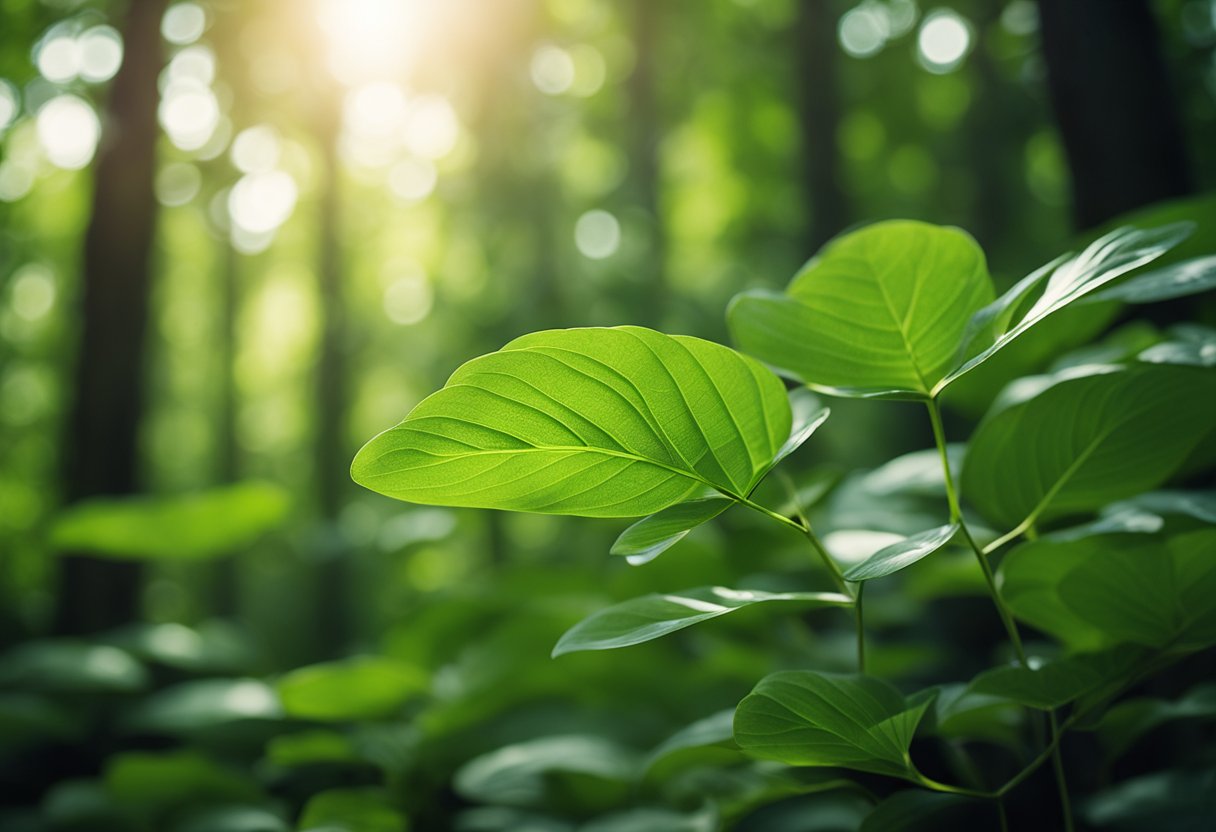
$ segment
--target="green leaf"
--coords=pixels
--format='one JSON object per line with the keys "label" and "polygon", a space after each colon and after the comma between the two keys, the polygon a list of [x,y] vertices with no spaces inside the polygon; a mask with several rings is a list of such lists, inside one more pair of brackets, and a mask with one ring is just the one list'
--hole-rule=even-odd
{"label": "green leaf", "polygon": [[1146,348],[1137,355],[1137,360],[1145,363],[1187,365],[1198,367],[1216,367],[1216,331],[1209,327],[1193,324],[1182,324],[1171,328],[1169,339]]}
{"label": "green leaf", "polygon": [[818,398],[806,388],[797,388],[789,393],[789,401],[791,412],[791,428],[789,437],[777,452],[772,462],[769,466],[769,470],[803,445],[810,437],[830,416],[830,409],[821,405]]}
{"label": "green leaf", "polygon": [[244,483],[173,497],[96,498],[76,504],[59,515],[51,531],[51,544],[60,551],[81,552],[122,559],[202,560],[231,554],[251,544],[285,520],[289,506],[288,494],[277,486],[262,482]]}
{"label": "green leaf", "polygon": [[1158,772],[1124,781],[1095,795],[1084,803],[1083,816],[1092,826],[1117,832],[1143,832],[1147,830],[1161,830],[1165,832],[1202,832],[1210,827],[1212,818],[1216,816],[1216,767],[1196,770],[1175,770]]}
{"label": "green leaf", "polygon": [[734,297],[727,314],[733,338],[740,348],[809,386],[836,395],[924,398],[953,364],[959,341],[970,316],[992,299],[993,291],[983,253],[973,239],[961,230],[908,221],[889,221],[872,225],[833,240],[796,275],[785,294],[754,290]]}
{"label": "green leaf", "polygon": [[355,745],[346,735],[334,731],[317,729],[282,735],[271,738],[266,745],[266,758],[275,765],[285,767],[302,766],[320,762],[349,762],[359,759]]}
{"label": "green leaf", "polygon": [[276,720],[282,718],[283,712],[274,689],[257,679],[207,679],[184,682],[159,691],[146,699],[131,713],[129,723],[140,730],[173,733],[184,733],[226,725],[247,720]]}
{"label": "green leaf", "polygon": [[107,759],[104,778],[108,792],[118,801],[143,814],[156,815],[190,804],[257,801],[259,791],[249,778],[190,751],[160,753],[131,752],[114,755]]}
{"label": "green leaf", "polygon": [[1196,647],[1216,642],[1216,560],[1209,555],[1216,550],[1216,530],[1206,529],[1166,538],[1148,534],[1112,534],[1065,540],[1043,539],[1014,548],[999,567],[1003,597],[1017,617],[1058,638],[1076,650],[1090,650],[1121,641],[1150,646]]}
{"label": "green leaf", "polygon": [[172,832],[289,832],[290,826],[272,810],[255,806],[217,806],[202,808],[186,813],[172,828]]}
{"label": "green leaf", "polygon": [[347,789],[333,789],[314,795],[305,806],[299,822],[299,829],[304,831],[329,832],[406,832],[409,826],[406,817],[394,807],[386,790],[375,788],[351,788]]}
{"label": "green leaf", "polygon": [[908,752],[915,730],[931,700],[923,697],[913,705],[891,686],[873,677],[837,675],[810,671],[784,671],[766,676],[738,706],[735,719],[735,738],[741,748],[754,756],[803,766],[836,766],[906,778],[915,774]]}
{"label": "green leaf", "polygon": [[398,710],[405,702],[426,690],[428,685],[426,674],[412,666],[384,657],[364,656],[344,660],[311,665],[292,671],[278,681],[278,691],[284,710],[289,716],[322,721],[372,719],[386,716]]}
{"label": "green leaf", "polygon": [[844,575],[846,580],[859,582],[886,576],[910,566],[949,543],[959,529],[958,524],[951,523],[913,535],[897,543],[884,547],[864,561],[848,569]]}
{"label": "green leaf", "polygon": [[[937,393],[996,354],[1044,319],[1132,270],[1156,259],[1191,235],[1194,223],[1184,222],[1147,230],[1120,228],[1095,241],[1076,256],[1058,258],[1020,281],[1002,296],[973,315],[961,340],[961,355],[965,358],[934,388]],[[1045,280],[1046,284],[1036,298],[1034,294]]]}
{"label": "green leaf", "polygon": [[397,499],[435,504],[602,517],[628,517],[651,514],[687,498],[694,490],[707,486],[729,496],[746,495],[764,474],[790,435],[791,415],[783,384],[760,364],[725,347],[691,337],[669,336],[637,327],[551,330],[524,336],[459,368],[441,390],[421,402],[402,423],[371,440],[356,456],[351,473],[357,483]]}
{"label": "green leaf", "polygon": [[1158,539],[1150,538],[1140,545],[1123,547],[1088,559],[1063,577],[1058,586],[1059,597],[1077,616],[1101,630],[1111,639],[1153,646],[1204,646],[1216,640],[1216,530],[1204,530],[1171,537],[1163,545]]}
{"label": "green leaf", "polygon": [[614,649],[639,644],[758,603],[779,602],[796,602],[807,608],[830,606],[845,607],[852,605],[852,599],[839,593],[821,592],[770,593],[761,591],[728,589],[721,587],[700,587],[668,594],[653,594],[629,600],[597,612],[577,624],[562,636],[552,651],[554,657],[577,651]]}
{"label": "green leaf", "polygon": [[1107,711],[1094,729],[1098,739],[1105,749],[1109,760],[1117,759],[1127,752],[1137,740],[1156,727],[1172,720],[1216,717],[1216,684],[1205,684],[1193,688],[1180,699],[1173,701],[1147,697],[1125,700],[1116,704]]}
{"label": "green leaf", "polygon": [[652,808],[633,809],[597,818],[578,828],[580,832],[655,832],[659,830],[666,832],[714,832],[721,828],[717,814],[709,804],[705,809],[694,814],[681,813],[666,809]]}
{"label": "green leaf", "polygon": [[1216,401],[1216,374],[1184,367],[1095,365],[1021,380],[1010,386],[976,431],[964,461],[961,480],[963,494],[990,519],[1009,528],[1066,513],[1097,509],[1108,503],[1157,486],[1171,474],[1212,428],[1211,413]]}
{"label": "green leaf", "polygon": [[1216,289],[1216,255],[1179,262],[1138,275],[1086,298],[1084,302],[1089,303],[1116,301],[1129,304],[1146,304],[1188,296]]}
{"label": "green leaf", "polygon": [[1048,710],[1060,707],[1108,685],[1117,683],[1135,671],[1146,658],[1146,651],[1124,646],[1107,651],[1080,654],[1044,663],[1032,658],[1030,667],[1009,666],[988,670],[976,677],[971,683],[968,690],[975,693],[1002,697],[1033,708]]}
{"label": "green leaf", "polygon": [[643,773],[648,771],[665,758],[683,751],[711,746],[724,746],[730,748],[736,748],[733,738],[734,709],[725,709],[695,722],[678,731],[650,752],[643,765]]}
{"label": "green leaf", "polygon": [[148,674],[144,666],[124,650],[106,645],[96,645],[65,639],[48,639],[24,643],[7,652],[0,661],[0,685],[27,690],[93,693],[138,691],[148,684]]}
{"label": "green leaf", "polygon": [[681,540],[694,528],[719,515],[734,503],[729,498],[704,493],[694,498],[678,503],[646,517],[627,528],[617,539],[610,550],[613,555],[625,555],[631,565],[640,565],[653,560]]}
{"label": "green leaf", "polygon": [[560,773],[582,776],[602,784],[623,784],[632,780],[638,761],[637,755],[632,751],[606,738],[593,735],[561,735],[536,739],[504,747],[475,758],[465,764],[456,772],[453,782],[457,792],[468,800],[512,806],[532,806],[544,801],[553,774]]}
{"label": "green leaf", "polygon": [[974,829],[985,828],[977,825],[976,815],[990,824],[995,824],[995,812],[981,801],[958,795],[921,790],[904,790],[896,793],[885,799],[866,817],[858,832],[939,832],[946,829]]}

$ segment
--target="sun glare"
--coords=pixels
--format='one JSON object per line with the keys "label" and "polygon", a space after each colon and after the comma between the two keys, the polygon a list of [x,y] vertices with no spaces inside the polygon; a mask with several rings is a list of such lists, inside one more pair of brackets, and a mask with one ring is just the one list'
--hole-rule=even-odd
{"label": "sun glare", "polygon": [[329,47],[329,66],[335,76],[344,83],[355,84],[373,79],[402,74],[408,69],[418,44],[423,4],[416,0],[318,0],[318,18]]}

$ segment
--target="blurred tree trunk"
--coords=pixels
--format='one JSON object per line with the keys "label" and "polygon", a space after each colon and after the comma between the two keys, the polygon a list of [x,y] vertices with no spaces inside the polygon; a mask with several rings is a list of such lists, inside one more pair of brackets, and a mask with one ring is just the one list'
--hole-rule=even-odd
{"label": "blurred tree trunk", "polygon": [[841,182],[841,168],[837,140],[842,114],[838,69],[840,51],[835,39],[840,8],[831,0],[799,0],[793,28],[794,43],[796,104],[801,125],[803,152],[801,173],[810,216],[806,234],[807,256],[854,221],[851,200]]}
{"label": "blurred tree trunk", "polygon": [[334,80],[321,79],[315,133],[320,152],[317,229],[317,271],[321,316],[320,348],[316,369],[316,421],[314,466],[319,510],[324,527],[321,545],[320,593],[318,646],[329,655],[339,654],[345,647],[349,637],[348,596],[350,591],[349,560],[350,553],[337,532],[337,522],[349,488],[350,453],[346,442],[346,410],[349,398],[348,386],[346,300],[343,282],[343,259],[341,235],[341,194],[338,150],[342,95]]}
{"label": "blurred tree trunk", "polygon": [[[93,496],[135,493],[138,479],[138,430],[143,410],[145,337],[151,281],[151,252],[157,209],[153,191],[157,129],[157,78],[163,64],[159,25],[167,0],[131,0],[124,28],[125,59],[112,85],[104,121],[107,126],[95,165],[91,218],[85,236],[82,267],[81,327],[72,401],[67,418],[63,457],[64,497],[69,503]],[[84,633],[102,630],[135,619],[139,608],[141,572],[139,564],[99,560],[66,552],[61,561],[54,626],[59,633]]]}
{"label": "blurred tree trunk", "polygon": [[659,149],[661,137],[656,68],[660,63],[658,51],[662,5],[651,0],[633,0],[631,10],[635,64],[627,85],[630,136],[629,159],[634,200],[644,213],[648,231],[646,266],[638,277],[641,281],[641,302],[633,308],[645,318],[644,324],[659,327],[668,304],[668,293],[665,270],[666,238],[660,203],[660,170]]}
{"label": "blurred tree trunk", "polygon": [[1046,62],[1049,92],[1071,170],[1075,224],[1081,229],[1094,227],[1113,217],[1151,203],[1192,193],[1193,186],[1184,140],[1158,38],[1157,25],[1147,0],[1039,0],[1042,46]]}

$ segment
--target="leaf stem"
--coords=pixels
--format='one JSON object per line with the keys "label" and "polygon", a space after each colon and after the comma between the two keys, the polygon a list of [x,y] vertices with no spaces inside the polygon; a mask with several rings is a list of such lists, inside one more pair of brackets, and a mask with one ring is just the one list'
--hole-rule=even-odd
{"label": "leaf stem", "polygon": [[1048,715],[1053,747],[1052,764],[1058,792],[1061,803],[1065,828],[1065,832],[1074,832],[1074,824],[1071,807],[1071,802],[1059,746],[1061,731],[1054,710],[1048,711]]}
{"label": "leaf stem", "polygon": [[812,529],[808,519],[802,515],[801,509],[797,509],[799,514],[799,520],[794,520],[746,498],[736,495],[728,495],[742,504],[770,518],[783,525],[796,530],[805,535],[831,575],[835,584],[840,592],[851,597],[855,595],[845,580],[841,570]]}
{"label": "leaf stem", "polygon": [[863,614],[863,597],[864,583],[859,583],[856,588],[855,614],[856,628],[858,674],[865,674],[865,640]]}

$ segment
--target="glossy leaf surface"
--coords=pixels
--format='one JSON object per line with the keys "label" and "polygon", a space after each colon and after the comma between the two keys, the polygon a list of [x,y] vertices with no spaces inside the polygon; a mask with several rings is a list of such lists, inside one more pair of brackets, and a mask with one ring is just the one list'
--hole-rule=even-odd
{"label": "glossy leaf surface", "polygon": [[1212,427],[1211,415],[1216,404],[1216,374],[1175,366],[1118,366],[1096,365],[1021,380],[1010,387],[974,434],[962,471],[962,494],[991,520],[1009,529],[1023,522],[1072,512],[1097,509],[1108,503],[1157,486],[1171,474]]}
{"label": "glossy leaf surface", "polygon": [[862,562],[848,569],[843,577],[850,581],[864,581],[884,577],[912,565],[948,544],[960,528],[957,524],[948,524],[910,536],[903,540],[883,548]]}
{"label": "glossy leaf surface", "polygon": [[625,517],[651,514],[684,499],[696,489],[708,486],[728,494],[746,495],[764,473],[790,436],[790,409],[782,382],[754,360],[711,342],[631,327],[542,331],[524,337],[460,367],[441,390],[421,402],[401,424],[375,437],[357,454],[351,474],[363,486],[398,499],[424,503],[604,517]]}
{"label": "glossy leaf surface", "polygon": [[951,367],[969,317],[992,299],[993,291],[982,251],[971,237],[961,230],[908,221],[889,221],[875,224],[833,240],[799,272],[784,294],[762,291],[742,293],[733,300],[728,313],[733,338],[740,348],[810,386],[838,395],[924,397]]}
{"label": "glossy leaf surface", "polygon": [[851,605],[852,599],[839,593],[825,592],[772,593],[760,591],[727,589],[723,587],[701,587],[675,593],[647,595],[600,610],[573,627],[562,636],[553,650],[553,656],[584,650],[600,650],[631,646],[655,639],[704,621],[722,616],[759,603],[782,602],[796,602],[805,608]]}
{"label": "glossy leaf surface", "polygon": [[908,751],[915,730],[931,700],[927,697],[912,705],[892,686],[873,677],[847,676],[808,671],[785,671],[766,676],[738,706],[735,719],[735,738],[741,748],[755,756],[801,766],[839,766],[894,776],[907,776],[913,771]]}

